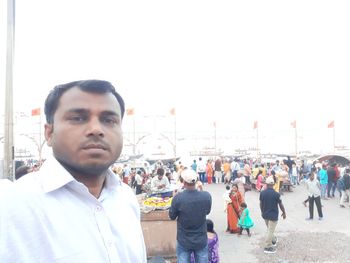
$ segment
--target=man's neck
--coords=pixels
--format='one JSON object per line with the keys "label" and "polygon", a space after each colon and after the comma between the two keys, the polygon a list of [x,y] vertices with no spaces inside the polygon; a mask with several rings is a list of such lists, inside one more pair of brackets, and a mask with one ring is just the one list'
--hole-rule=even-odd
{"label": "man's neck", "polygon": [[98,198],[100,195],[102,191],[105,181],[106,175],[95,176],[95,177],[80,175],[73,175],[74,178],[78,181],[86,186],[91,194],[95,197]]}

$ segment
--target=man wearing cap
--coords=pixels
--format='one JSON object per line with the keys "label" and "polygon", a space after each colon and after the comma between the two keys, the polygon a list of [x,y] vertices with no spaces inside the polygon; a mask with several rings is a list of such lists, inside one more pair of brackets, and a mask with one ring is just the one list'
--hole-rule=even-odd
{"label": "man wearing cap", "polygon": [[263,219],[264,219],[267,227],[267,234],[265,240],[264,252],[269,254],[277,252],[275,248],[277,245],[277,239],[274,234],[275,229],[277,225],[279,212],[278,205],[281,210],[283,219],[287,218],[286,217],[286,213],[279,193],[274,190],[273,187],[275,183],[273,177],[269,176],[266,180],[267,189],[261,192],[259,197],[260,203],[260,207]]}
{"label": "man wearing cap", "polygon": [[179,263],[188,263],[191,259],[191,253],[193,253],[195,258],[195,263],[208,263],[208,257],[207,233],[206,224],[206,216],[211,212],[212,199],[210,194],[205,191],[197,191],[195,185],[198,178],[196,173],[191,169],[186,169],[181,174],[184,184],[184,191],[174,196],[172,202],[169,212],[169,217],[173,220],[177,219],[177,247],[176,249],[177,259]]}

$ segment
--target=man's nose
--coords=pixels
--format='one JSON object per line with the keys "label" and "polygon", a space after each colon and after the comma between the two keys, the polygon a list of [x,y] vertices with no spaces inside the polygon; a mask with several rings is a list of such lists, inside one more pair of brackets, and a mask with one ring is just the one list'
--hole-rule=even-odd
{"label": "man's nose", "polygon": [[89,135],[100,136],[104,136],[103,126],[102,125],[99,119],[100,118],[91,118],[89,122],[88,123],[88,127],[87,134]]}

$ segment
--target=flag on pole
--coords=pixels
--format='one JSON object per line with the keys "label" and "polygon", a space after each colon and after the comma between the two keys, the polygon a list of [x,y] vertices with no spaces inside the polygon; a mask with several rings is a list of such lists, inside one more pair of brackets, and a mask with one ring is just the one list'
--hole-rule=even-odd
{"label": "flag on pole", "polygon": [[39,116],[41,113],[41,109],[39,108],[34,108],[36,109],[32,109],[31,114],[31,116]]}
{"label": "flag on pole", "polygon": [[291,124],[292,128],[296,128],[296,121],[295,119],[292,123],[291,121]]}
{"label": "flag on pole", "polygon": [[172,115],[176,115],[176,111],[175,108],[171,108],[170,111],[171,116]]}
{"label": "flag on pole", "polygon": [[216,121],[215,122],[214,120],[213,125],[216,129]]}
{"label": "flag on pole", "polygon": [[334,120],[332,121],[328,124],[328,128],[334,128]]}
{"label": "flag on pole", "polygon": [[254,121],[253,129],[257,129],[258,127],[258,121]]}
{"label": "flag on pole", "polygon": [[127,110],[126,108],[126,113],[128,116],[133,115],[134,115],[134,108],[128,108]]}

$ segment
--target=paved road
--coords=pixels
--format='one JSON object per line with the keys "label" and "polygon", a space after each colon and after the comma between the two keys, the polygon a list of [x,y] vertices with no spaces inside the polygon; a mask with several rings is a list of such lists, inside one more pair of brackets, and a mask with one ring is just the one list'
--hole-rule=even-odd
{"label": "paved road", "polygon": [[277,226],[276,231],[279,241],[277,248],[277,253],[272,255],[267,255],[263,253],[262,244],[266,229],[264,222],[261,217],[259,206],[259,193],[254,190],[246,193],[246,201],[255,225],[252,230],[252,236],[248,237],[246,233],[242,236],[226,233],[226,215],[223,210],[223,201],[222,196],[225,191],[225,186],[222,184],[213,184],[209,185],[205,185],[205,189],[211,193],[213,200],[213,205],[211,213],[208,217],[214,221],[215,225],[215,229],[219,236],[220,245],[219,250],[222,263],[228,263],[281,262],[350,262],[350,208],[339,208],[339,196],[333,199],[323,201],[323,206],[324,220],[319,222],[316,208],[315,206],[314,216],[316,220],[310,221],[305,220],[308,215],[308,209],[302,205],[302,200],[305,200],[307,196],[306,191],[304,186],[298,186],[291,192],[284,192],[282,199],[286,209],[287,218],[284,221],[281,217]]}

